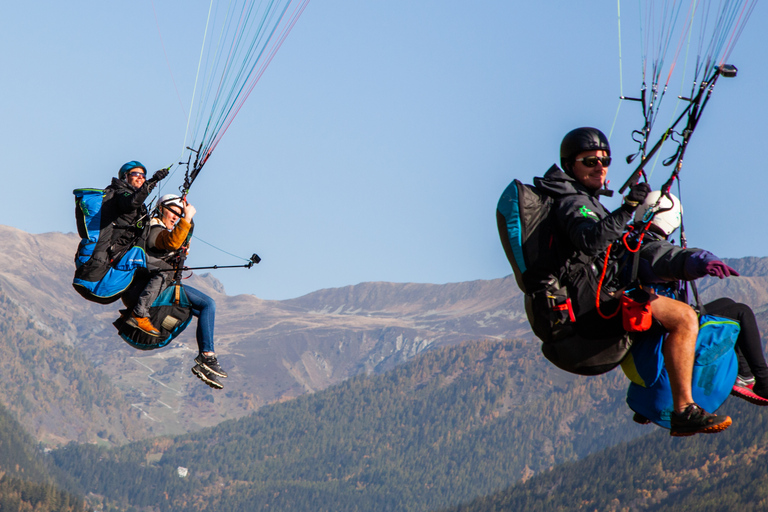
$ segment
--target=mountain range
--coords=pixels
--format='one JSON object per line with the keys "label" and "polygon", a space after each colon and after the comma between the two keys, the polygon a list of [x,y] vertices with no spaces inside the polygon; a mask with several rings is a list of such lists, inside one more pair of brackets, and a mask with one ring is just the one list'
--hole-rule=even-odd
{"label": "mountain range", "polygon": [[[5,384],[0,400],[29,433],[47,446],[61,446],[73,439],[81,444],[53,452],[60,469],[80,480],[81,492],[103,492],[105,502],[135,496],[148,503],[173,490],[173,500],[202,499],[196,488],[217,497],[208,504],[246,503],[251,499],[289,509],[293,499],[348,503],[351,511],[359,498],[374,504],[407,502],[413,510],[428,510],[457,503],[519,481],[522,486],[468,506],[481,510],[495,507],[548,484],[545,474],[556,467],[644,433],[632,424],[622,397],[626,382],[619,372],[588,379],[567,375],[544,362],[523,315],[522,297],[511,277],[446,285],[371,283],[319,291],[286,301],[265,301],[249,295],[230,297],[212,275],[192,275],[188,281],[217,300],[217,353],[230,374],[223,391],[210,390],[188,372],[196,351],[192,327],[169,347],[151,352],[137,351],[121,341],[111,326],[120,304],[104,306],[86,302],[70,288],[76,235],[56,233],[33,235],[0,225],[4,244],[0,252],[0,376]],[[743,276],[724,280],[704,279],[698,285],[704,301],[725,295],[753,306],[763,333],[768,323],[768,258],[727,259]],[[194,486],[167,477],[178,466],[204,465],[214,444],[224,457],[215,471],[194,470]],[[123,470],[168,484],[163,487],[119,485]],[[720,439],[753,434],[737,422]],[[126,445],[112,454],[88,451],[94,445]],[[115,458],[131,464],[114,469],[98,462]],[[762,445],[747,444],[739,450],[762,450]],[[156,436],[188,433],[172,441]],[[409,489],[415,480],[425,487],[420,492]],[[575,492],[565,485],[560,500]],[[234,460],[248,478],[234,473]],[[656,436],[665,434],[654,427],[645,428]]]}
{"label": "mountain range", "polygon": [[[101,305],[85,301],[72,289],[73,258],[79,239],[75,234],[49,233],[34,235],[0,225],[0,236],[5,241],[0,249],[0,292],[41,338],[76,348],[127,402],[130,413],[116,425],[115,420],[90,418],[80,426],[76,417],[66,416],[75,404],[57,411],[38,409],[28,414],[16,406],[21,421],[38,437],[56,445],[69,440],[96,441],[100,431],[120,442],[145,436],[186,432],[251,413],[263,406],[325,388],[357,374],[385,371],[427,350],[474,339],[531,338],[522,305],[522,296],[511,278],[441,285],[423,284],[368,283],[319,291],[291,300],[269,301],[250,295],[228,296],[219,282],[209,274],[193,275],[186,281],[217,300],[216,348],[219,359],[230,374],[223,391],[214,391],[201,384],[190,372],[197,351],[194,339],[194,324],[168,347],[148,352],[135,350],[119,338],[112,324],[122,304]],[[9,403],[8,398],[25,394],[32,404],[35,398],[18,390],[0,390],[0,398]],[[19,367],[35,365],[35,361],[19,361]]]}

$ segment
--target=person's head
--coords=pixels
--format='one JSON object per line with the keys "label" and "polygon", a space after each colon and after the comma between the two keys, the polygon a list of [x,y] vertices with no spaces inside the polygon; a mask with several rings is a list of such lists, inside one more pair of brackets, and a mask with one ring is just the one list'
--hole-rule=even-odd
{"label": "person's head", "polygon": [[635,211],[634,223],[646,222],[652,214],[652,217],[649,229],[667,237],[673,233],[681,225],[683,209],[679,199],[671,193],[662,197],[661,191],[653,191],[648,194],[645,200]]}
{"label": "person's head", "polygon": [[158,200],[157,207],[157,213],[165,225],[169,228],[176,224],[183,215],[184,209],[181,197],[174,194],[165,194]]}
{"label": "person's head", "polygon": [[563,138],[560,148],[560,154],[561,166],[564,172],[589,189],[594,190],[600,189],[604,184],[611,158],[610,146],[606,136],[599,129],[588,127],[582,127],[571,131]]}
{"label": "person's head", "polygon": [[118,174],[118,178],[126,182],[130,186],[137,189],[143,185],[146,179],[146,168],[139,161],[130,161],[123,165],[120,169]]}

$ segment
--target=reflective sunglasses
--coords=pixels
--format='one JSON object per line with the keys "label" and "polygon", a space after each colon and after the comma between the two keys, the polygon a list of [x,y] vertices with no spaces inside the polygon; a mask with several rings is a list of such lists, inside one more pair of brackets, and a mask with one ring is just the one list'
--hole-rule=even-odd
{"label": "reflective sunglasses", "polygon": [[585,157],[576,159],[574,160],[578,162],[582,162],[584,166],[589,168],[596,167],[599,161],[603,167],[609,167],[612,160],[610,156],[596,157],[598,156],[589,156]]}
{"label": "reflective sunglasses", "polygon": [[146,179],[146,177],[145,173],[139,172],[129,172],[128,175],[130,177],[141,177]]}

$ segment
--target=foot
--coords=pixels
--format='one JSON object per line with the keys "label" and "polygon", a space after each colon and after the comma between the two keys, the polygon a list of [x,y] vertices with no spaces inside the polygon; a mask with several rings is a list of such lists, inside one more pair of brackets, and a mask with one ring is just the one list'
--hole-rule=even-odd
{"label": "foot", "polygon": [[130,326],[138,329],[150,335],[156,337],[161,335],[160,331],[154,327],[148,317],[139,317],[132,315],[125,323]]}
{"label": "foot", "polygon": [[199,378],[205,383],[211,387],[215,389],[223,389],[223,384],[219,381],[217,376],[205,368],[198,364],[191,369],[193,374]]}
{"label": "foot", "polygon": [[635,413],[632,418],[634,422],[639,424],[641,425],[645,425],[651,423],[649,419],[642,415],[638,413]]}
{"label": "foot", "polygon": [[226,378],[229,375],[222,368],[219,364],[215,356],[207,356],[203,354],[199,354],[195,359],[196,363],[210,372],[220,377]]}
{"label": "foot", "polygon": [[689,436],[699,433],[717,433],[723,431],[731,425],[733,420],[728,416],[719,416],[706,412],[696,404],[689,404],[683,412],[672,412],[671,417],[671,426],[670,435],[678,437]]}
{"label": "foot", "polygon": [[759,387],[755,385],[755,378],[748,379],[738,376],[730,394],[757,405],[766,406],[768,405],[768,398],[764,398],[764,396],[768,396],[762,386]]}

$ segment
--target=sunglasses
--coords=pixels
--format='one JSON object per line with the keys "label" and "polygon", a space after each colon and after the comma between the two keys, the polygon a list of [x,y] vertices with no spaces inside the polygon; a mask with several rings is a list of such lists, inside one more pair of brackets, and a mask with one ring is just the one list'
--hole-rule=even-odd
{"label": "sunglasses", "polygon": [[145,173],[139,172],[129,172],[128,175],[130,177],[141,177],[146,179],[146,177]]}
{"label": "sunglasses", "polygon": [[603,167],[609,167],[612,160],[610,156],[596,157],[598,156],[589,156],[585,157],[576,159],[574,160],[578,162],[582,162],[584,166],[589,168],[596,167],[599,161]]}

